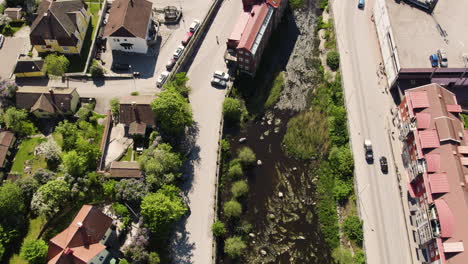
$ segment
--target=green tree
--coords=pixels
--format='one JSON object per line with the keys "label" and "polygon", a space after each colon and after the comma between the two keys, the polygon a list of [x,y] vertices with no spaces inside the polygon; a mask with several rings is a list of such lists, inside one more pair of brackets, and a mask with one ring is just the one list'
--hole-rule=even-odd
{"label": "green tree", "polygon": [[333,188],[333,195],[336,201],[343,205],[347,201],[350,194],[352,193],[353,189],[353,185],[351,181],[346,181],[346,182],[340,179],[336,179],[335,184]]}
{"label": "green tree", "polygon": [[354,263],[353,258],[351,251],[340,246],[340,247],[335,248],[332,253],[332,256],[335,261],[335,263],[340,264],[352,264]]}
{"label": "green tree", "polygon": [[364,251],[360,249],[359,249],[355,251],[354,259],[354,263],[357,264],[364,264],[366,263],[366,259]]}
{"label": "green tree", "polygon": [[353,175],[354,166],[354,162],[352,154],[349,148],[350,147],[346,145],[341,147],[333,147],[330,152],[329,157],[329,161],[331,166],[339,176],[343,180],[348,180],[352,179]]}
{"label": "green tree", "polygon": [[96,170],[97,166],[97,161],[100,156],[100,151],[99,147],[95,144],[89,144],[88,139],[86,139],[82,136],[81,136],[77,138],[76,143],[76,150],[79,156],[81,156],[83,160],[83,170],[87,171],[91,171]]}
{"label": "green tree", "polygon": [[224,214],[229,218],[234,218],[240,217],[240,216],[242,213],[242,205],[238,202],[234,200],[233,200],[226,202],[223,207]]}
{"label": "green tree", "polygon": [[20,110],[13,107],[9,107],[1,116],[1,121],[5,126],[6,128],[14,132],[19,135],[24,136],[33,134],[36,130],[32,122],[28,121],[28,113],[23,109]]}
{"label": "green tree", "polygon": [[132,179],[125,179],[118,181],[115,185],[115,198],[119,201],[128,202],[138,204],[141,200],[148,192],[148,186],[142,180]]}
{"label": "green tree", "polygon": [[45,70],[49,76],[63,76],[64,73],[67,72],[70,63],[68,59],[63,55],[54,54],[50,54],[45,58],[44,67]]}
{"label": "green tree", "polygon": [[7,180],[0,188],[0,223],[4,228],[17,226],[18,224],[22,222],[25,211],[24,199],[21,188],[17,185]]}
{"label": "green tree", "polygon": [[45,158],[48,163],[57,163],[60,161],[61,153],[61,149],[53,138],[50,138],[45,142],[41,144],[41,145],[43,152]]}
{"label": "green tree", "polygon": [[172,147],[168,144],[164,143],[159,145],[156,147],[151,147],[144,151],[142,155],[139,160],[140,167],[145,173],[146,178],[146,182],[155,188],[157,188],[163,185],[172,183],[181,176],[180,169],[182,162],[181,157],[176,153],[172,151]]}
{"label": "green tree", "polygon": [[64,121],[59,123],[56,127],[55,132],[60,133],[63,139],[62,148],[63,151],[67,151],[75,149],[76,141],[78,136],[78,132],[79,130],[76,124],[77,123],[72,123],[67,120]]}
{"label": "green tree", "polygon": [[298,9],[302,8],[304,4],[304,0],[289,0],[289,4],[291,8],[291,9],[295,10],[293,9]]}
{"label": "green tree", "polygon": [[190,88],[187,84],[188,80],[189,80],[185,72],[180,72],[175,75],[173,79],[166,83],[164,86],[165,89],[173,89],[183,96],[187,97],[190,90]]}
{"label": "green tree", "polygon": [[244,165],[249,166],[247,165],[252,165],[255,163],[256,159],[255,153],[248,147],[242,147],[238,152],[238,158],[240,162]]}
{"label": "green tree", "polygon": [[223,113],[226,121],[233,123],[237,123],[241,121],[241,119],[243,112],[244,107],[240,100],[235,98],[228,97],[227,99],[226,97],[223,103]]}
{"label": "green tree", "polygon": [[90,68],[90,72],[93,78],[97,78],[105,76],[104,75],[105,71],[101,65],[99,64],[97,60],[93,60],[92,65]]}
{"label": "green tree", "polygon": [[120,103],[118,98],[112,98],[110,101],[111,113],[113,117],[113,119],[117,121],[119,116],[120,110]]}
{"label": "green tree", "polygon": [[83,176],[86,169],[86,159],[84,156],[80,155],[74,150],[68,152],[63,155],[63,166],[65,171],[74,177],[78,177]]}
{"label": "green tree", "polygon": [[243,175],[242,167],[240,163],[238,162],[234,163],[230,163],[229,169],[227,174],[230,179],[237,179]]}
{"label": "green tree", "polygon": [[191,109],[189,104],[186,98],[185,98],[174,89],[167,89],[160,93],[158,97],[152,102],[151,106],[157,117],[157,120],[161,130],[168,134],[179,136],[183,133],[186,127],[192,125],[193,121]]}
{"label": "green tree", "polygon": [[40,239],[38,240],[26,240],[22,246],[21,248],[20,255],[23,259],[27,260],[30,264],[40,264],[44,263],[47,255],[48,250],[48,246],[46,242],[44,240]]}
{"label": "green tree", "polygon": [[159,264],[160,262],[160,258],[158,253],[156,252],[151,252],[150,254],[149,252],[148,264]]}
{"label": "green tree", "polygon": [[141,213],[145,221],[146,225],[152,232],[156,232],[170,224],[180,219],[186,212],[187,208],[183,201],[178,188],[172,185],[165,185],[155,193],[151,193],[144,197],[141,204]]}
{"label": "green tree", "polygon": [[38,215],[44,215],[48,218],[53,216],[60,211],[66,204],[70,196],[70,190],[68,184],[63,180],[58,179],[47,182],[45,185],[41,186],[33,196],[31,203],[31,210]]}
{"label": "green tree", "polygon": [[25,207],[29,208],[33,194],[35,193],[40,186],[40,184],[32,177],[25,177],[16,181],[15,184],[19,186],[23,195]]}
{"label": "green tree", "polygon": [[242,180],[236,182],[234,182],[231,188],[231,192],[234,198],[237,198],[243,196],[248,193],[249,189],[249,187],[246,181]]}
{"label": "green tree", "polygon": [[104,196],[111,200],[113,200],[116,194],[116,183],[118,183],[114,180],[107,180],[107,181],[103,183],[103,188]]}
{"label": "green tree", "polygon": [[121,264],[129,264],[129,262],[125,259],[120,259],[118,263]]}
{"label": "green tree", "polygon": [[340,62],[340,60],[339,53],[336,51],[331,51],[327,53],[326,61],[328,66],[334,71],[338,70]]}
{"label": "green tree", "polygon": [[243,252],[247,246],[240,236],[235,236],[233,237],[228,238],[225,240],[224,251],[225,253],[232,258],[236,258],[242,255]]}
{"label": "green tree", "polygon": [[211,228],[214,236],[219,237],[220,237],[226,234],[227,230],[224,223],[218,220],[214,222]]}
{"label": "green tree", "polygon": [[345,234],[348,239],[355,242],[359,245],[361,245],[363,240],[363,237],[362,222],[358,216],[351,215],[351,216],[346,217],[343,222],[343,230]]}

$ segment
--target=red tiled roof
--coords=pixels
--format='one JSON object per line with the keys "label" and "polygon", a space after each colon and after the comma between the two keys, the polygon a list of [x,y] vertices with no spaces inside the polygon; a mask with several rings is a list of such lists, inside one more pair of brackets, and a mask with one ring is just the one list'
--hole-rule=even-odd
{"label": "red tiled roof", "polygon": [[444,252],[447,253],[457,253],[462,252],[464,251],[464,247],[463,242],[444,242],[443,244]]}
{"label": "red tiled roof", "polygon": [[464,130],[463,132],[464,136],[463,138],[464,138],[465,143],[468,143],[468,130]]}
{"label": "red tiled roof", "polygon": [[428,113],[418,113],[416,114],[416,118],[417,128],[420,129],[425,129],[429,128],[430,123],[431,119],[431,115]]}
{"label": "red tiled roof", "polygon": [[431,193],[447,193],[450,191],[449,184],[447,179],[447,175],[445,173],[441,173],[439,174],[429,174],[429,180],[431,191]]}
{"label": "red tiled roof", "polygon": [[420,139],[422,149],[435,148],[439,147],[440,145],[439,138],[437,132],[437,130],[422,130],[424,131],[419,131],[419,141]]}
{"label": "red tiled roof", "polygon": [[447,238],[451,237],[453,233],[454,221],[455,221],[451,210],[448,205],[444,199],[438,199],[434,201],[438,213],[439,221],[441,228],[441,237],[446,238]]}
{"label": "red tiled roof", "polygon": [[448,112],[457,113],[461,113],[462,111],[462,109],[460,105],[447,105],[446,108]]}
{"label": "red tiled roof", "polygon": [[409,92],[409,95],[411,102],[413,108],[425,108],[429,107],[429,100],[426,91],[411,91],[413,92]]}
{"label": "red tiled roof", "polygon": [[436,153],[433,154],[427,154],[424,156],[426,161],[427,169],[428,172],[432,173],[440,170],[440,154]]}
{"label": "red tiled roof", "polygon": [[145,0],[115,0],[112,4],[109,14],[109,19],[104,31],[104,36],[106,37],[110,36],[117,37],[134,37],[145,38],[147,33],[148,27],[152,13],[152,2]]}
{"label": "red tiled roof", "polygon": [[[266,2],[275,8],[278,8],[281,4],[281,2],[282,0],[267,0]],[[283,0],[284,1],[286,0]]]}
{"label": "red tiled roof", "polygon": [[250,51],[257,35],[259,31],[264,20],[268,10],[268,6],[265,2],[261,4],[252,6],[250,13],[251,16],[245,28],[237,48],[240,49],[244,48]]}
{"label": "red tiled roof", "polygon": [[242,12],[237,21],[233,31],[228,39],[228,42],[231,41],[236,43],[236,47],[237,46],[244,32],[246,26],[248,22],[251,17],[250,12]]}

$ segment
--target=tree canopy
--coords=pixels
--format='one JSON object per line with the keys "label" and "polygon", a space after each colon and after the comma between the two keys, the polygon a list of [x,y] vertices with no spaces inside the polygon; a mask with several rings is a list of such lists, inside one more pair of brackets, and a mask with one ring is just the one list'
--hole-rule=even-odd
{"label": "tree canopy", "polygon": [[0,224],[6,227],[10,227],[15,226],[21,221],[25,211],[24,197],[23,197],[21,188],[17,185],[7,180],[0,188]]}
{"label": "tree canopy", "polygon": [[180,169],[182,162],[180,155],[172,151],[172,147],[168,144],[163,143],[158,145],[157,147],[151,147],[144,151],[140,158],[139,163],[141,168],[145,173],[146,178],[146,182],[156,188],[166,184],[170,184],[174,182],[180,175]]}
{"label": "tree canopy", "polygon": [[54,54],[50,54],[45,58],[44,67],[44,68],[49,76],[63,76],[63,74],[67,71],[70,64],[69,60],[63,55]]}
{"label": "tree canopy", "polygon": [[225,253],[232,258],[236,258],[242,255],[243,252],[247,246],[240,236],[235,236],[233,237],[228,238],[225,240],[224,251]]}
{"label": "tree canopy", "polygon": [[242,205],[238,202],[234,200],[230,200],[232,201],[229,201],[224,204],[223,211],[226,216],[230,218],[233,217],[240,217],[240,216],[242,213]]}
{"label": "tree canopy", "polygon": [[80,155],[74,150],[68,152],[63,155],[63,164],[62,162],[65,171],[74,177],[83,176],[84,173],[86,168],[85,166],[86,160],[86,158],[81,155]]}
{"label": "tree canopy", "polygon": [[70,190],[68,185],[65,181],[60,179],[56,179],[48,182],[44,185],[41,186],[33,196],[31,203],[31,208],[36,214],[40,215],[44,215],[49,218],[53,216],[61,210],[65,205],[70,196]]}
{"label": "tree canopy", "polygon": [[143,215],[146,225],[152,232],[156,232],[161,229],[164,229],[168,225],[176,221],[186,213],[187,208],[183,201],[178,188],[172,185],[165,185],[155,193],[151,193],[144,197],[141,204],[141,214]]}
{"label": "tree canopy", "polygon": [[223,113],[226,120],[226,121],[234,123],[238,123],[241,119],[242,114],[244,109],[244,107],[240,100],[235,98],[228,97],[224,99],[223,106]]}
{"label": "tree canopy", "polygon": [[[134,203],[138,203],[148,192],[148,187],[143,181],[135,179],[125,179],[119,181],[115,183],[115,196],[117,200],[127,202]],[[111,189],[108,189],[109,193],[111,193]],[[109,182],[113,183],[110,180]],[[109,188],[112,186],[108,186]]]}
{"label": "tree canopy", "polygon": [[6,111],[1,113],[0,118],[1,123],[3,123],[7,129],[8,129],[19,135],[26,136],[24,135],[29,135],[35,132],[36,128],[35,128],[33,123],[29,121],[28,117],[28,113],[23,109],[20,110],[13,107],[9,107]]}
{"label": "tree canopy", "polygon": [[345,234],[347,238],[355,242],[359,245],[361,245],[363,240],[363,236],[362,223],[361,219],[357,216],[352,215],[347,217],[346,217],[343,222],[343,229]]}
{"label": "tree canopy", "polygon": [[189,104],[186,98],[185,98],[179,93],[174,89],[166,89],[160,93],[158,97],[152,102],[151,106],[157,117],[158,124],[162,131],[168,134],[179,136],[183,133],[186,127],[192,125],[193,121],[191,109]]}
{"label": "tree canopy", "polygon": [[48,250],[48,246],[46,242],[44,240],[40,239],[38,240],[26,240],[22,246],[21,248],[20,255],[23,259],[27,260],[29,264],[40,264],[44,263],[47,255]]}

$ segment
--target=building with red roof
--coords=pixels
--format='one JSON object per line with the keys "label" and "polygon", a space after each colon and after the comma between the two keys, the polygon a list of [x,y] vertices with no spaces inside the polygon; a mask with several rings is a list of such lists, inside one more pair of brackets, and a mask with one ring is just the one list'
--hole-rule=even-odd
{"label": "building with red roof", "polygon": [[454,94],[436,83],[407,90],[399,107],[400,127],[400,138],[404,143],[402,158],[409,176],[409,192],[412,197],[410,206],[411,222],[413,226],[414,238],[419,247],[418,252],[421,263],[460,264],[468,264],[468,252],[464,252],[464,245],[468,243],[468,180],[468,141],[461,116],[461,109]]}
{"label": "building with red roof", "polygon": [[47,264],[86,264],[90,263],[99,264],[114,262],[112,255],[108,249],[116,238],[115,232],[112,229],[112,219],[104,214],[96,207],[89,205],[84,205],[78,213],[70,225],[63,231],[49,241],[49,246],[47,258]]}
{"label": "building with red roof", "polygon": [[234,29],[227,41],[228,48],[236,51],[236,56],[237,66],[240,71],[248,74],[254,76],[261,60],[264,49],[268,43],[272,32],[279,23],[286,7],[288,1],[282,0],[268,0],[264,1],[252,0],[242,0],[244,9],[238,20]]}

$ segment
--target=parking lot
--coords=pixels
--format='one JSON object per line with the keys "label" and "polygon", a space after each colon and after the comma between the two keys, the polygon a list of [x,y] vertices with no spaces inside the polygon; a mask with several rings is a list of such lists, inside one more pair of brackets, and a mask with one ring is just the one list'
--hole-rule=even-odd
{"label": "parking lot", "polygon": [[20,53],[26,54],[29,50],[29,27],[24,27],[19,31],[18,31],[14,37],[6,37],[5,41],[2,48],[0,50],[0,56],[1,60],[0,69],[0,77],[3,79],[9,78],[11,73],[13,72],[13,68]]}

